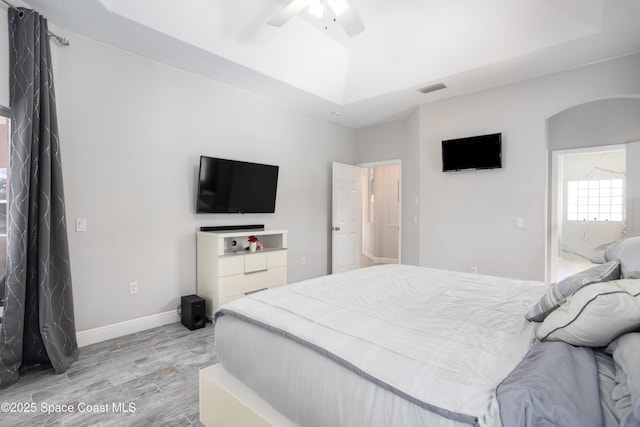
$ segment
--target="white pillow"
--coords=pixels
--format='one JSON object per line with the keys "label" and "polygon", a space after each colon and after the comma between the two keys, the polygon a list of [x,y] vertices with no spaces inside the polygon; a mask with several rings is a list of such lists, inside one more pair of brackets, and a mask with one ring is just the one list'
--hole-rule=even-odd
{"label": "white pillow", "polygon": [[538,330],[537,335],[540,340],[563,341],[576,346],[603,347],[607,345],[616,338],[624,333],[637,330],[640,326],[640,279],[624,279],[613,281],[593,284],[579,290],[566,300],[564,304],[548,315]]}

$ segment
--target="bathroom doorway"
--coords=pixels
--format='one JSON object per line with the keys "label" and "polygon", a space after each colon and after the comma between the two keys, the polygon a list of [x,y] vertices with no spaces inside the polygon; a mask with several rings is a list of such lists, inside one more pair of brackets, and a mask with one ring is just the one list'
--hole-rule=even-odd
{"label": "bathroom doorway", "polygon": [[361,164],[362,192],[362,267],[383,264],[399,264],[401,257],[401,244],[400,240],[401,230],[401,167],[400,160],[395,161]]}

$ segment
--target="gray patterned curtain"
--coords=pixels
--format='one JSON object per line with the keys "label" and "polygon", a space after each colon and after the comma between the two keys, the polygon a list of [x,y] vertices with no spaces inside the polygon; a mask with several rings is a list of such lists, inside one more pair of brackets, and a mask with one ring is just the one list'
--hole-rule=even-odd
{"label": "gray patterned curtain", "polygon": [[12,128],[9,186],[9,210],[7,272],[4,293],[5,298],[4,317],[0,332],[0,386],[6,386],[18,380],[20,367],[46,363],[51,365],[57,373],[64,372],[78,356],[73,307],[60,151],[49,40],[46,20],[36,12],[28,9],[9,9],[10,64],[10,93]]}

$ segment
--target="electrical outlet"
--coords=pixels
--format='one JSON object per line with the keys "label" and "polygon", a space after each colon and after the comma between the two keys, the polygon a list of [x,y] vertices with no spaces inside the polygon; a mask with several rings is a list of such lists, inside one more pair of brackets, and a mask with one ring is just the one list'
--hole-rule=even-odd
{"label": "electrical outlet", "polygon": [[477,274],[478,272],[478,268],[475,266],[471,266],[470,268],[470,272],[473,274]]}
{"label": "electrical outlet", "polygon": [[130,295],[133,295],[138,294],[138,282],[130,282],[129,285],[129,291]]}
{"label": "electrical outlet", "polygon": [[77,218],[76,221],[76,232],[86,232],[87,230],[87,219],[85,218]]}

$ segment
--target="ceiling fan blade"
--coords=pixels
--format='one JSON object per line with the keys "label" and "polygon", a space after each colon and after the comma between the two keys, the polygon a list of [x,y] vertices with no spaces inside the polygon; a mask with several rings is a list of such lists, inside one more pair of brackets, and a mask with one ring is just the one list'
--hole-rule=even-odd
{"label": "ceiling fan blade", "polygon": [[364,25],[358,16],[355,10],[349,1],[346,8],[339,13],[336,13],[336,19],[343,27],[349,36],[352,37],[364,31]]}
{"label": "ceiling fan blade", "polygon": [[297,14],[309,5],[306,0],[293,0],[283,9],[278,13],[271,18],[267,23],[273,26],[279,27],[286,23],[289,19]]}

